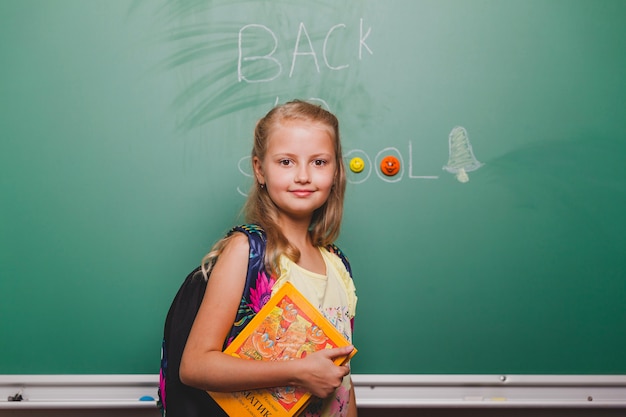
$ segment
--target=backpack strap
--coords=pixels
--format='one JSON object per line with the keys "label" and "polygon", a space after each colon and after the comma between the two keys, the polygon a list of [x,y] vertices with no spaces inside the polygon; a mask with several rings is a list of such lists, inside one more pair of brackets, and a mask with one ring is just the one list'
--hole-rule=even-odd
{"label": "backpack strap", "polygon": [[[352,272],[349,260],[340,248],[334,244],[331,244],[326,247],[329,251],[330,252],[336,255],[340,258],[349,274],[352,279],[353,277]],[[350,324],[353,332],[354,332],[354,317],[350,320]]]}
{"label": "backpack strap", "polygon": [[247,224],[234,227],[227,235],[231,235],[236,232],[240,232],[246,234],[248,238],[250,247],[246,280],[239,308],[235,320],[228,337],[225,342],[224,348],[228,346],[232,341],[243,329],[269,299],[271,296],[271,290],[275,282],[275,278],[269,276],[266,270],[265,263],[266,235],[264,231],[260,226],[252,224]]}
{"label": "backpack strap", "polygon": [[331,244],[326,247],[328,251],[334,254],[339,257],[346,268],[351,278],[352,276],[352,272],[349,260],[340,248],[334,244]]}

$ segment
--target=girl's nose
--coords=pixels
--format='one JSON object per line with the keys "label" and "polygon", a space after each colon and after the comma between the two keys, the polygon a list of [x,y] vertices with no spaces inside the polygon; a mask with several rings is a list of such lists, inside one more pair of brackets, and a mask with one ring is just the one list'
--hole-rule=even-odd
{"label": "girl's nose", "polygon": [[307,183],[310,181],[310,177],[309,173],[308,168],[307,166],[300,166],[296,172],[295,178],[295,182],[300,183]]}

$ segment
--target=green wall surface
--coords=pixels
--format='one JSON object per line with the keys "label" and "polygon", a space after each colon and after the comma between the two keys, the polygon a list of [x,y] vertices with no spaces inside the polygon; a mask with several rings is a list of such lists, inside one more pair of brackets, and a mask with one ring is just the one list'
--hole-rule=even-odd
{"label": "green wall surface", "polygon": [[[356,156],[366,161],[363,173],[350,173],[340,245],[351,260],[359,298],[354,341],[360,352],[353,361],[353,372],[379,374],[626,374],[626,1],[616,0],[424,0],[358,1],[24,0],[0,2],[0,237],[0,374],[146,374],[158,372],[163,322],[173,296],[187,273],[231,226],[242,221],[239,212],[251,182],[248,156],[254,123],[276,103],[296,98],[314,100],[340,117],[346,163]],[[402,168],[397,176],[383,176],[378,167],[387,154],[399,158]]]}

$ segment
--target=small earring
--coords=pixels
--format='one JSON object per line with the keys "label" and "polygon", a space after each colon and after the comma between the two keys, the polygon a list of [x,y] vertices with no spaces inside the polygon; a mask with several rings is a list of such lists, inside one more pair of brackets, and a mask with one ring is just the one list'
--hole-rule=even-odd
{"label": "small earring", "polygon": [[259,183],[259,185],[260,189],[264,189],[265,188],[265,184],[263,183]]}

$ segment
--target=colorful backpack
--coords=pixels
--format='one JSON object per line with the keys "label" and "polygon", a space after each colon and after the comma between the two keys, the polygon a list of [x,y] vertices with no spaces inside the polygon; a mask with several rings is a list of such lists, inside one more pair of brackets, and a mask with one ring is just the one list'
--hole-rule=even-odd
{"label": "colorful backpack", "polygon": [[[182,354],[193,323],[202,301],[207,284],[199,266],[186,277],[171,305],[166,318],[162,345],[159,392],[159,406],[164,417],[227,416],[224,412],[205,391],[187,386],[180,381],[179,370]],[[227,236],[240,231],[248,236],[250,249],[247,275],[242,297],[235,321],[224,344],[225,349],[254,316],[269,300],[275,279],[267,274],[264,259],[266,243],[266,234],[259,225],[241,225],[230,230]],[[350,275],[351,271],[348,260],[334,244],[327,249],[341,258]]]}

